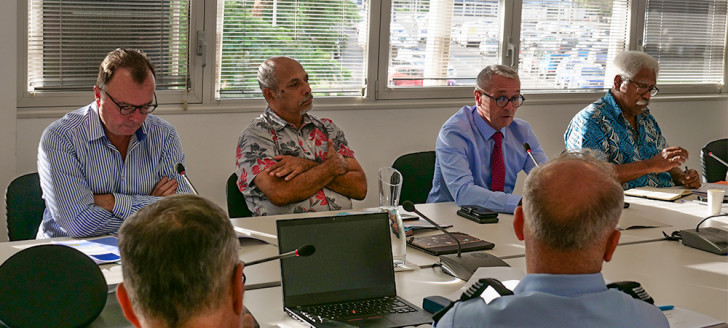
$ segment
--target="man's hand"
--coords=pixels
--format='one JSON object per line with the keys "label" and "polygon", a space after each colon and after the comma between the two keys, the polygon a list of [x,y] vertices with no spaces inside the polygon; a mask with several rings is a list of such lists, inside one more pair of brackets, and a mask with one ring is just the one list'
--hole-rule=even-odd
{"label": "man's hand", "polygon": [[653,172],[658,173],[669,171],[682,165],[689,157],[688,151],[680,147],[669,147],[664,149],[659,153],[648,160],[651,162],[653,168]]}
{"label": "man's hand", "polygon": [[268,168],[270,175],[280,178],[284,178],[286,182],[289,181],[298,175],[318,165],[318,163],[304,158],[300,158],[288,155],[280,155],[273,158],[277,161],[277,163]]}
{"label": "man's hand", "polygon": [[349,168],[349,165],[345,158],[334,149],[334,143],[332,139],[327,139],[328,146],[326,164],[330,165],[330,167],[336,175],[342,175],[348,172]]}
{"label": "man's hand", "polygon": [[680,171],[679,175],[675,176],[673,180],[676,184],[685,186],[691,189],[696,189],[700,188],[701,184],[698,173],[696,170],[689,169],[687,175],[684,171]]}
{"label": "man's hand", "polygon": [[150,196],[163,197],[175,194],[178,184],[176,180],[167,177],[163,177],[154,187]]}
{"label": "man's hand", "polygon": [[111,194],[94,194],[94,201],[95,205],[96,205],[107,210],[107,211],[112,212],[115,204],[115,197]]}

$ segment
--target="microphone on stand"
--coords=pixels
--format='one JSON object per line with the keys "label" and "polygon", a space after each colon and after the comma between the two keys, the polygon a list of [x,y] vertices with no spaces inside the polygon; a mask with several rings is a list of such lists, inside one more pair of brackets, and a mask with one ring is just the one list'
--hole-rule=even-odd
{"label": "microphone on stand", "polygon": [[302,246],[295,250],[275,256],[248,262],[244,262],[245,268],[253,265],[262,263],[278,259],[293,257],[306,257],[311,255],[315,253],[315,246],[308,244]]}
{"label": "microphone on stand", "polygon": [[194,193],[194,194],[199,195],[199,194],[187,176],[186,173],[184,165],[181,163],[177,163],[176,165],[176,169],[177,171],[183,178],[190,187]]}
{"label": "microphone on stand", "polygon": [[448,236],[456,241],[458,247],[457,250],[457,257],[461,257],[461,253],[462,247],[460,241],[454,236],[449,232],[439,225],[417,210],[414,205],[411,201],[404,201],[402,204],[403,208],[408,212],[413,212],[421,217],[434,226],[439,230]]}
{"label": "microphone on stand", "polygon": [[529,144],[529,143],[525,142],[527,143],[523,143],[522,147],[527,153],[537,168],[539,165],[532,154],[531,148]]}
{"label": "microphone on stand", "polygon": [[442,269],[446,273],[463,280],[467,281],[479,267],[509,266],[506,262],[493,255],[483,251],[474,251],[461,254],[462,247],[460,241],[454,236],[439,225],[417,210],[411,201],[405,201],[401,204],[405,210],[409,212],[414,212],[448,236],[455,240],[458,246],[458,253],[454,254],[440,255],[439,257]]}

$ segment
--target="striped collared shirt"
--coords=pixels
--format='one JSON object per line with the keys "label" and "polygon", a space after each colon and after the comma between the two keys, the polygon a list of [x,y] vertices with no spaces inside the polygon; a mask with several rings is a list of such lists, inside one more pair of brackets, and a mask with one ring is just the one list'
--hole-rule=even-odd
{"label": "striped collared shirt", "polygon": [[[141,208],[161,198],[150,195],[156,183],[165,176],[178,180],[177,193],[191,193],[190,188],[175,171],[175,164],[184,162],[184,153],[175,129],[172,125],[160,118],[150,114],[131,139],[125,160],[109,140],[100,119],[96,102],[69,113],[46,128],[41,138],[38,151],[38,170],[46,209],[36,238],[68,236],[79,238],[116,233],[125,219]],[[113,194],[115,201],[112,213],[94,204],[94,194]]]}

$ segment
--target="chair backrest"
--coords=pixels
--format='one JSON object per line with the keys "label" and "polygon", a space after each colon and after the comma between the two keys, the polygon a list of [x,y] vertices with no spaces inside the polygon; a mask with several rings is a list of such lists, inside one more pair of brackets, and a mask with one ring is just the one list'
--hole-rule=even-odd
{"label": "chair backrest", "polygon": [[38,173],[31,173],[19,177],[13,180],[7,188],[5,194],[8,235],[10,241],[20,240],[35,239],[45,208],[45,203],[42,196]]}
{"label": "chair backrest", "polygon": [[86,327],[98,317],[106,304],[108,287],[98,265],[86,255],[71,247],[51,244],[29,247],[13,255],[0,266],[0,327],[3,323],[9,327]]}
{"label": "chair backrest", "polygon": [[703,175],[703,182],[711,182],[722,181],[726,179],[726,172],[728,171],[728,167],[719,162],[715,159],[709,156],[710,151],[716,156],[726,162],[728,162],[728,139],[719,139],[706,144],[701,151],[701,164]]}
{"label": "chair backrest", "polygon": [[398,170],[402,175],[403,179],[402,188],[400,196],[400,204],[407,200],[417,203],[425,203],[428,195],[432,188],[432,184],[434,173],[436,155],[434,151],[426,151],[402,155],[395,160],[392,167]]}
{"label": "chair backrest", "polygon": [[245,200],[244,195],[240,191],[237,185],[238,177],[236,173],[232,173],[228,179],[226,185],[227,207],[230,218],[251,217],[252,213],[249,209]]}

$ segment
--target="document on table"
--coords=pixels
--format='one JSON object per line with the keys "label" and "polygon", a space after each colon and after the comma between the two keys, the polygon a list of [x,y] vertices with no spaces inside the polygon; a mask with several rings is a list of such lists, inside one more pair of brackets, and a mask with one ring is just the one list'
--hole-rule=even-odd
{"label": "document on table", "polygon": [[98,239],[82,240],[60,241],[52,242],[55,244],[63,245],[71,247],[87,255],[97,264],[113,263],[120,260],[118,245],[118,239],[115,237],[106,237]]}
{"label": "document on table", "polygon": [[624,192],[625,195],[630,196],[646,198],[660,200],[670,201],[675,200],[684,196],[691,195],[693,190],[689,189],[685,189],[684,187],[669,187],[661,188],[645,186],[646,187],[638,187],[626,190]]}
{"label": "document on table", "polygon": [[675,306],[672,310],[663,311],[668,320],[669,324],[671,328],[703,327],[708,327],[724,323],[724,322],[706,315]]}

